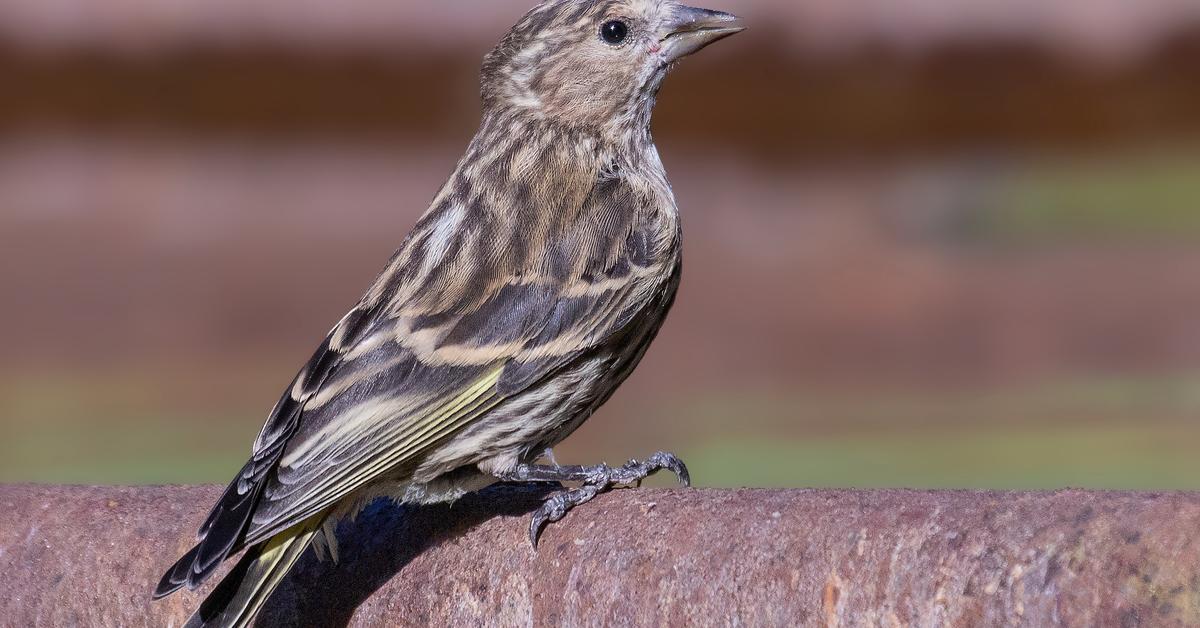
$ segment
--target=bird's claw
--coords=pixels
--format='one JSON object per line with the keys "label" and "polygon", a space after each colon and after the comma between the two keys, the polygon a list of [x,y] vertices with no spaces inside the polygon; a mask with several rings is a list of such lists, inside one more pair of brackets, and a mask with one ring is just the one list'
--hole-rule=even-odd
{"label": "bird's claw", "polygon": [[682,460],[672,453],[659,451],[650,458],[650,463],[658,468],[653,470],[665,469],[670,470],[676,477],[679,484],[685,487],[691,487],[690,473]]}
{"label": "bird's claw", "polygon": [[652,455],[644,463],[633,459],[612,473],[613,483],[617,484],[639,486],[648,477],[661,470],[669,470],[674,474],[681,485],[687,487],[691,486],[690,475],[685,464],[674,454],[660,451]]}
{"label": "bird's claw", "polygon": [[617,486],[640,486],[643,480],[660,470],[670,470],[682,486],[691,487],[690,475],[685,464],[673,453],[659,451],[644,461],[631,460],[620,467],[614,468],[602,463],[585,469],[583,478],[569,478],[584,483],[580,487],[553,494],[533,513],[529,527],[529,540],[536,551],[540,534],[548,523],[560,521],[572,509],[589,501],[599,493]]}
{"label": "bird's claw", "polygon": [[550,496],[543,503],[532,515],[529,528],[529,539],[534,550],[537,549],[539,536],[545,525],[551,522],[556,522],[562,519],[568,511],[591,500],[603,489],[598,485],[585,485],[579,488],[563,491]]}

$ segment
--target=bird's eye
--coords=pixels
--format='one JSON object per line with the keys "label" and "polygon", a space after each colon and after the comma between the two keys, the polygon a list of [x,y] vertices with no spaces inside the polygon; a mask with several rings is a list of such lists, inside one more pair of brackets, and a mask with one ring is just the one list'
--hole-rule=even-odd
{"label": "bird's eye", "polygon": [[600,29],[600,37],[607,43],[611,45],[620,45],[626,38],[629,30],[628,25],[625,21],[619,20],[611,20],[603,24]]}

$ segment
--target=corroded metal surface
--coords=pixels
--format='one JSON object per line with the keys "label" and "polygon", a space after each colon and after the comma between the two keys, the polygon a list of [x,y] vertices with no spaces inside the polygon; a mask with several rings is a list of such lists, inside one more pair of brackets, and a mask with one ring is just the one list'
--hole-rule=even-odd
{"label": "corroded metal surface", "polygon": [[[272,599],[259,624],[319,626],[445,625],[1046,626],[1200,626],[1200,495],[1081,492],[1024,493],[887,491],[647,490],[614,492],[576,511],[546,531],[537,554],[525,542],[526,516],[540,497],[533,489],[495,489],[452,506],[412,510],[379,503],[341,529],[341,563],[320,563],[309,553]],[[189,592],[154,604],[148,599],[152,584],[185,547],[218,492],[217,488],[90,488],[0,486],[0,624],[27,626],[178,626],[200,597]]]}

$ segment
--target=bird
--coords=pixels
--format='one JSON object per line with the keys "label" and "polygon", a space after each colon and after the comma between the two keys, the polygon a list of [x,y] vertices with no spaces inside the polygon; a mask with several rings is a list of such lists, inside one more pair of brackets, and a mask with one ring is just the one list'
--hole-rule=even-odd
{"label": "bird", "polygon": [[276,586],[310,546],[322,558],[337,559],[336,524],[380,497],[414,505],[449,502],[498,482],[561,483],[530,516],[529,539],[535,550],[541,529],[609,488],[634,486],[656,471],[670,470],[684,486],[691,483],[687,468],[677,456],[663,452],[619,466],[542,464],[546,453],[580,426],[630,375],[659,331],[680,287],[682,235],[678,207],[651,133],[651,115],[664,77],[682,58],[744,29],[742,21],[729,13],[686,6],[673,0],[545,0],[528,11],[484,59],[481,75],[482,114],[479,128],[449,178],[362,298],[335,325],[277,402],[253,445],[252,454],[211,510],[193,548],[168,569],[152,595],[157,600],[185,587],[195,590],[239,551],[243,555],[185,624],[191,628],[244,626],[253,621]]}

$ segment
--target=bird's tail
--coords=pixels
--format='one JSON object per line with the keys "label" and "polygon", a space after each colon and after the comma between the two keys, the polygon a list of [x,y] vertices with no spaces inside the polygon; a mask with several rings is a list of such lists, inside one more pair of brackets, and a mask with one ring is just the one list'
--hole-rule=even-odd
{"label": "bird's tail", "polygon": [[185,628],[243,628],[250,625],[270,595],[313,540],[322,524],[322,517],[314,517],[247,549],[238,563],[205,600],[185,625]]}

